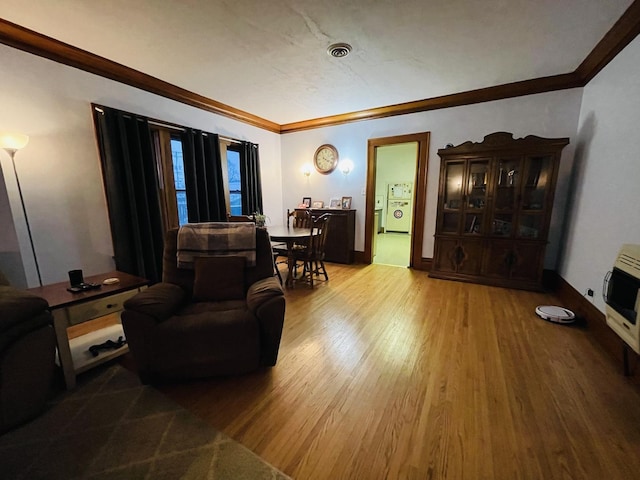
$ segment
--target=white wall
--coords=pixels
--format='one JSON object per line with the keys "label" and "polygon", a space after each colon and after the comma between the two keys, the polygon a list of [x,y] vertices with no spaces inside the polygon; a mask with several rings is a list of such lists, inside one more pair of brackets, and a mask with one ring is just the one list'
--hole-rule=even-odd
{"label": "white wall", "polygon": [[637,72],[640,61],[640,38],[637,38],[585,87],[579,122],[575,164],[575,184],[570,199],[571,209],[567,219],[566,239],[559,274],[582,294],[590,287],[596,292],[595,304],[603,312],[605,305],[600,294],[604,275],[610,270],[622,244],[627,243],[640,244],[640,216],[637,209],[640,204],[640,112],[640,77]]}
{"label": "white wall", "polygon": [[[356,250],[364,251],[364,226],[365,198],[363,194],[366,182],[367,139],[430,131],[431,135],[428,166],[427,199],[422,257],[432,258],[433,252],[439,168],[438,149],[449,143],[457,145],[468,140],[479,142],[488,134],[498,131],[512,132],[516,138],[532,135],[555,138],[569,137],[571,143],[563,151],[550,235],[550,242],[545,261],[545,268],[555,268],[556,264],[574,149],[582,94],[582,89],[572,89],[472,105],[359,122],[282,135],[282,171],[286,190],[283,194],[285,207],[297,205],[304,196],[321,199],[337,196],[353,196],[352,208],[358,209],[356,220]],[[300,172],[301,165],[311,161],[316,148],[323,143],[331,143],[338,149],[341,158],[348,157],[354,162],[354,171],[346,178],[338,170],[325,177],[314,172],[307,180]]]}
{"label": "white wall", "polygon": [[[16,162],[43,282],[48,283],[65,280],[69,269],[82,268],[87,276],[114,269],[112,245],[101,172],[90,107],[91,102],[101,104],[259,144],[260,150],[265,214],[275,217],[282,209],[282,184],[280,166],[280,139],[278,135],[217,115],[194,108],[124,85],[4,46],[0,44],[0,106],[0,130],[16,131],[30,135],[29,145],[16,154]],[[15,181],[9,157],[0,151],[0,159],[11,209],[29,286],[38,285]],[[18,278],[14,265],[0,265],[0,269],[7,269],[9,278]],[[0,195],[0,210],[6,207],[6,198]],[[11,227],[3,223],[2,228]]]}

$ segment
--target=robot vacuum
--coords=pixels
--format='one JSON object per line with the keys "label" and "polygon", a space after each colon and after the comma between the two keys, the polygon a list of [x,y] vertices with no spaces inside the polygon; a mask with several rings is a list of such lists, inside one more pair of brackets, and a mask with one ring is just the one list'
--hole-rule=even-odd
{"label": "robot vacuum", "polygon": [[575,320],[575,314],[571,311],[562,307],[554,306],[544,305],[536,307],[536,313],[539,317],[552,323],[567,324],[573,323]]}

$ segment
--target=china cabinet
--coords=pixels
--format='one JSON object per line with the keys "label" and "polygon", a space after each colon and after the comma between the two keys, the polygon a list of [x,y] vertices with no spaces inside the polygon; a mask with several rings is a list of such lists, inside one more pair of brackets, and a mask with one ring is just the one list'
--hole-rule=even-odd
{"label": "china cabinet", "polygon": [[541,285],[545,251],[561,151],[569,142],[568,138],[549,139],[532,136],[514,140],[512,133],[498,132],[486,136],[481,143],[466,142],[458,146],[440,149],[441,165],[433,268],[429,274],[433,277],[476,282],[508,287],[539,290]]}

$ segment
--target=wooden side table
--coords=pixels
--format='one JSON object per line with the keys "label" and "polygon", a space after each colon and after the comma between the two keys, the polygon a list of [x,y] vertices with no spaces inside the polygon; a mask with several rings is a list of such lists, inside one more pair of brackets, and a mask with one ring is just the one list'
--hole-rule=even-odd
{"label": "wooden side table", "polygon": [[[28,291],[47,300],[54,319],[54,327],[58,349],[58,356],[67,389],[75,387],[77,374],[127,352],[128,348],[126,344],[117,349],[99,353],[96,357],[81,365],[74,365],[67,328],[71,326],[99,318],[109,314],[120,313],[123,309],[123,303],[148,286],[148,280],[119,271],[113,271],[107,273],[86,277],[84,282],[102,284],[100,288],[78,293],[68,292],[69,282],[62,282],[28,289]],[[119,283],[108,285],[102,283],[106,278],[119,278]]]}

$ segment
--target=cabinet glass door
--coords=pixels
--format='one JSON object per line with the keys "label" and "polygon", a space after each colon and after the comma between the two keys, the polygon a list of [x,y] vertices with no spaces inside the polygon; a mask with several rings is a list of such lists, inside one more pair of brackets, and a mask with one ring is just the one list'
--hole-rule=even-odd
{"label": "cabinet glass door", "polygon": [[524,213],[519,216],[519,222],[517,236],[521,238],[525,238],[536,239],[541,237],[543,224],[543,216],[540,214],[524,214]]}
{"label": "cabinet glass door", "polygon": [[534,239],[541,238],[543,234],[542,230],[544,223],[544,213],[547,193],[550,187],[552,170],[552,157],[548,155],[530,156],[525,159],[523,180],[521,209],[519,215],[517,236],[521,238],[529,238]]}
{"label": "cabinet glass door", "polygon": [[454,234],[458,233],[461,215],[463,196],[463,188],[464,162],[460,161],[448,162],[445,166],[445,180],[443,196],[444,204],[444,212],[442,218],[442,225],[441,232]]}
{"label": "cabinet glass door", "polygon": [[509,158],[498,158],[494,183],[495,187],[494,192],[494,203],[493,214],[491,220],[491,234],[495,236],[508,237],[512,236],[521,183],[522,173],[522,160],[519,156]]}
{"label": "cabinet glass door", "polygon": [[551,171],[552,160],[551,156],[534,156],[526,159],[525,164],[523,196],[522,206],[523,210],[543,210],[545,202],[546,193],[549,187]]}
{"label": "cabinet glass door", "polygon": [[468,165],[468,177],[466,180],[464,227],[463,233],[479,235],[484,233],[484,216],[485,206],[487,202],[487,192],[490,159],[477,160],[470,161]]}
{"label": "cabinet glass door", "polygon": [[444,207],[448,209],[458,209],[461,207],[462,195],[462,187],[464,168],[464,163],[460,162],[449,162],[446,167],[446,179],[444,197]]}

